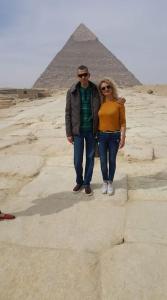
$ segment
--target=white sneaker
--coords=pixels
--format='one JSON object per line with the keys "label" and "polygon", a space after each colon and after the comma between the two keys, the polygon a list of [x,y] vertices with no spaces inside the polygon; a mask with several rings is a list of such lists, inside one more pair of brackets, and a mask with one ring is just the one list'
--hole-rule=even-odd
{"label": "white sneaker", "polygon": [[114,191],[112,182],[109,182],[108,185],[108,187],[107,191],[108,195],[112,195]]}
{"label": "white sneaker", "polygon": [[106,194],[108,189],[108,183],[104,181],[102,187],[102,194]]}

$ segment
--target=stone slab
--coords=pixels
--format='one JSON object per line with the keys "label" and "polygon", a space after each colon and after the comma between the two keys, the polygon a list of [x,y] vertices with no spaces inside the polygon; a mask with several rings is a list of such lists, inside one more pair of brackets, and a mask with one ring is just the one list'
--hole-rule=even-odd
{"label": "stone slab", "polygon": [[164,145],[154,144],[154,152],[155,158],[165,158],[166,160],[166,153],[167,145],[167,141]]}
{"label": "stone slab", "polygon": [[24,155],[0,155],[0,175],[5,175],[14,176],[14,175],[26,177],[30,177],[35,175],[39,173],[40,170],[43,165],[44,161],[43,160],[40,156]]}
{"label": "stone slab", "polygon": [[[65,191],[71,192],[75,183],[75,173],[74,168],[70,162],[72,158],[67,159],[67,161],[65,156],[64,161],[62,166],[62,159],[60,156],[60,165],[58,160],[53,158],[48,160],[47,166],[43,168],[38,176],[31,181],[31,182],[24,186],[19,195],[27,198],[36,199],[41,197],[45,197],[52,194],[60,192],[67,192]],[[110,197],[107,195],[102,195],[101,193],[102,181],[100,168],[98,160],[94,168],[94,172],[92,180],[92,187],[94,195],[93,194],[94,199],[107,199],[111,197],[112,203],[114,199],[119,205],[124,204],[127,200],[127,177],[125,173],[116,172],[114,183],[114,189],[115,187],[114,195]]]}
{"label": "stone slab", "polygon": [[63,192],[71,192],[74,184],[75,184],[75,177],[74,168],[67,167],[55,166],[54,165],[50,167],[43,167],[43,168],[38,176],[34,178],[31,182],[24,186],[22,190],[20,192],[19,196],[29,198],[32,200],[35,199],[43,198],[56,193]]}
{"label": "stone slab", "polygon": [[[145,169],[145,175],[132,176],[128,178],[128,186],[129,188],[128,193],[129,199],[134,200],[163,200],[167,201],[167,173],[161,169],[161,172],[158,172],[154,174],[147,174],[147,170],[145,166],[144,171]],[[151,165],[150,167],[150,172],[151,170]]]}
{"label": "stone slab", "polygon": [[22,143],[26,143],[27,139],[28,138],[24,137],[18,136],[20,137],[15,137],[1,138],[0,141],[0,150],[3,149],[10,147],[14,145],[20,144]]}
{"label": "stone slab", "polygon": [[43,249],[24,247],[19,247],[14,245],[6,244],[5,245],[1,243],[0,246],[0,298],[6,300],[16,300],[20,299],[29,300],[35,299],[36,300],[83,300],[100,300],[99,268],[97,258],[95,255],[88,253],[76,253],[73,251],[63,249],[59,250],[51,249]]}
{"label": "stone slab", "polygon": [[152,147],[148,145],[147,146],[143,144],[144,145],[138,144],[140,145],[136,145],[132,144],[134,145],[126,145],[125,149],[122,151],[124,151],[124,155],[126,159],[130,161],[137,160],[152,160],[153,158],[153,147]]}
{"label": "stone slab", "polygon": [[102,295],[101,299],[106,300],[116,299],[123,300],[162,300],[167,299],[167,287],[166,283],[167,273],[167,247],[162,245],[154,244],[127,243],[117,246],[115,246],[104,253],[101,257],[101,277]]}
{"label": "stone slab", "polygon": [[74,182],[74,170],[70,167],[65,167],[55,166],[54,168],[48,167],[44,168],[36,178],[28,184],[23,187],[17,198],[7,203],[6,207],[0,208],[12,212],[18,217],[12,222],[4,222],[1,225],[1,231],[0,240],[31,246],[43,247],[60,248],[68,248],[86,250],[97,252],[107,248],[112,244],[117,244],[122,242],[124,233],[125,213],[125,209],[124,205],[127,198],[127,187],[125,184],[126,180],[121,174],[117,174],[117,188],[113,196],[103,195],[101,193],[99,182],[95,176],[92,186],[94,192],[92,196],[85,195],[84,190],[77,194],[72,193],[72,189]]}
{"label": "stone slab", "polygon": [[166,224],[167,208],[167,201],[157,201],[132,201],[128,203],[127,208],[124,239],[128,242],[143,242],[152,243],[150,242],[156,243],[167,244],[167,228]]}
{"label": "stone slab", "polygon": [[15,178],[6,177],[0,176],[0,190],[12,189],[16,187],[18,184],[19,182],[20,181]]}
{"label": "stone slab", "polygon": [[62,167],[62,168],[66,167],[70,167],[74,169],[73,156],[74,155],[64,155],[62,156],[48,157],[46,161],[46,166],[49,167]]}
{"label": "stone slab", "polygon": [[113,244],[118,244],[122,243],[124,234],[125,212],[125,208],[121,207],[113,206],[109,200],[104,202],[90,200],[85,198],[83,199],[71,197],[65,198],[65,194],[58,194],[48,198],[35,201],[32,204],[28,209],[13,211],[7,207],[8,211],[12,212],[16,215],[16,219],[11,222],[1,222],[1,230],[0,241],[16,243],[22,245],[41,247],[56,248],[65,248],[77,250],[81,250],[94,252],[98,252],[108,248]]}

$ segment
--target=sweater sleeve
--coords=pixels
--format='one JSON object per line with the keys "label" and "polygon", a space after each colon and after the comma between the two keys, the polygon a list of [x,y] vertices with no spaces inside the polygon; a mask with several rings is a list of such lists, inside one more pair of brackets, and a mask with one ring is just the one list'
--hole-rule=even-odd
{"label": "sweater sleeve", "polygon": [[125,107],[123,103],[121,104],[120,105],[120,123],[121,127],[126,127],[126,120],[125,111]]}

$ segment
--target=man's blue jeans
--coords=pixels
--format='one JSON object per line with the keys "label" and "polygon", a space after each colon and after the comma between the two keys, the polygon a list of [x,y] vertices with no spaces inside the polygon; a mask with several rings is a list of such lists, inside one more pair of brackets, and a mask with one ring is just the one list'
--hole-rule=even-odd
{"label": "man's blue jeans", "polygon": [[120,138],[120,132],[113,133],[99,132],[98,138],[99,142],[99,151],[101,168],[102,176],[104,181],[113,181],[116,168],[116,158],[119,146]]}
{"label": "man's blue jeans", "polygon": [[[76,174],[76,180],[77,184],[90,185],[90,182],[92,178],[94,164],[95,144],[95,139],[92,132],[82,132],[78,135],[74,137],[74,163]],[[84,147],[84,143],[86,147],[86,159],[84,177],[83,176],[83,159]]]}

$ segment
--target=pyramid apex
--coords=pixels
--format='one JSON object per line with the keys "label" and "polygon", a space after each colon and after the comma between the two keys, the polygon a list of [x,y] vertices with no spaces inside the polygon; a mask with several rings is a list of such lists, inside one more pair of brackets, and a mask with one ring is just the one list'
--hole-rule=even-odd
{"label": "pyramid apex", "polygon": [[96,40],[97,38],[95,34],[86,26],[82,23],[76,28],[76,29],[73,33],[71,37],[74,39],[72,40],[79,41],[83,41]]}

